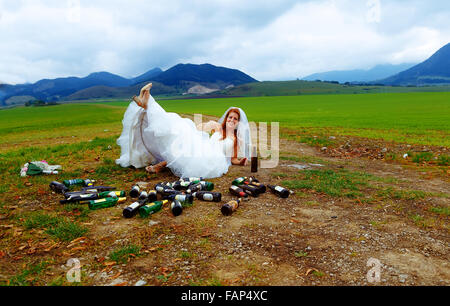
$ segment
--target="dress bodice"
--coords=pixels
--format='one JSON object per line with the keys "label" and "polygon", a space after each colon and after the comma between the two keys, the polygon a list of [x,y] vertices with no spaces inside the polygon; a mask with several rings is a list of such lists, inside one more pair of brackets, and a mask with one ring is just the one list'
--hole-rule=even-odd
{"label": "dress bodice", "polygon": [[221,133],[217,132],[215,132],[211,137],[211,138],[219,143],[221,147],[223,152],[227,157],[231,157],[233,152],[233,149],[234,141],[230,138],[221,139]]}

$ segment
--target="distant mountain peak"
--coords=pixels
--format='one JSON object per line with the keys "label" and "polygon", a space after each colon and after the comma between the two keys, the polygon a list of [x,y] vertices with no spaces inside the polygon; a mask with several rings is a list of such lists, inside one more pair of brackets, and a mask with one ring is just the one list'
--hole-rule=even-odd
{"label": "distant mountain peak", "polygon": [[426,60],[406,70],[379,81],[380,83],[388,85],[400,85],[404,86],[411,85],[421,86],[426,85],[450,84],[450,43],[447,43]]}

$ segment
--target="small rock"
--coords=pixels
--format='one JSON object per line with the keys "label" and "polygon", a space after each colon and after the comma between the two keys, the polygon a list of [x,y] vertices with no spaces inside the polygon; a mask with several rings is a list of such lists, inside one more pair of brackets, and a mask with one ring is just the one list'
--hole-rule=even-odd
{"label": "small rock", "polygon": [[152,226],[157,224],[160,222],[151,220],[149,222],[149,226]]}
{"label": "small rock", "polygon": [[143,286],[147,284],[147,282],[143,280],[140,280],[136,282],[134,286]]}
{"label": "small rock", "polygon": [[329,136],[329,139],[333,140],[337,138],[334,136]]}
{"label": "small rock", "polygon": [[404,283],[405,283],[405,282],[408,277],[408,275],[406,274],[401,274],[397,277],[399,277],[399,282]]}
{"label": "small rock", "polygon": [[118,284],[124,283],[125,281],[125,280],[121,278],[118,278],[114,280],[109,284],[106,286],[114,286]]}
{"label": "small rock", "polygon": [[323,152],[327,151],[327,147],[322,147],[320,150]]}

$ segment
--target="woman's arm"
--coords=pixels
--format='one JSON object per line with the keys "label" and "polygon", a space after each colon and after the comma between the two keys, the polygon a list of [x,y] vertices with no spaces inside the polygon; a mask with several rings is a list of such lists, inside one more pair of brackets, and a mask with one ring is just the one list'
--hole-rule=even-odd
{"label": "woman's arm", "polygon": [[206,123],[205,124],[201,123],[197,125],[197,129],[207,132],[210,132],[211,130],[215,130],[216,132],[221,130],[221,126],[218,122],[212,121],[210,121]]}

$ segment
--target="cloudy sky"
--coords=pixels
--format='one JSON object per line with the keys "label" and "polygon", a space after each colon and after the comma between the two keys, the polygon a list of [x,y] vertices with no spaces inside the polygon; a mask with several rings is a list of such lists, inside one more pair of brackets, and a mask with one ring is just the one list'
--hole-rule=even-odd
{"label": "cloudy sky", "polygon": [[369,68],[377,64],[388,63],[397,64],[423,61],[444,45],[450,42],[450,1],[446,0],[333,0],[300,1],[284,0],[154,0],[149,1],[127,0],[0,0],[0,82],[13,84],[36,81],[40,79],[70,76],[82,77],[96,71],[107,71],[127,77],[134,77],[156,66],[164,70],[178,63],[206,63],[238,69],[259,80],[286,80],[300,78],[313,73],[334,70]]}

